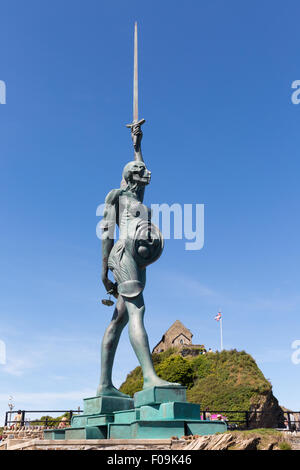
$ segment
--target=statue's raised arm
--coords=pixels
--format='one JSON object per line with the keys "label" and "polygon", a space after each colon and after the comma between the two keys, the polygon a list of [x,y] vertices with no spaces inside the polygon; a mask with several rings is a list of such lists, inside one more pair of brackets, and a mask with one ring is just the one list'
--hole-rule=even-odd
{"label": "statue's raised arm", "polygon": [[145,123],[145,119],[136,122],[135,121],[131,124],[127,124],[129,125],[125,126],[131,129],[131,135],[133,143],[134,151],[134,160],[137,161],[144,161],[143,158],[141,148],[141,142],[143,135],[142,128],[141,130],[141,125]]}

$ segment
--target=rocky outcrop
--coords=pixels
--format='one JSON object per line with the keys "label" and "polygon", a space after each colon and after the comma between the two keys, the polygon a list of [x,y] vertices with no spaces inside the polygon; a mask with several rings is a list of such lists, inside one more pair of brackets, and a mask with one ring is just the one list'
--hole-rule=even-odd
{"label": "rocky outcrop", "polygon": [[255,407],[250,407],[250,426],[257,428],[284,428],[284,414],[282,409],[279,405],[278,401],[273,394],[271,389],[267,394],[261,396],[258,403]]}
{"label": "rocky outcrop", "polygon": [[48,440],[32,439],[20,441],[7,440],[0,446],[0,450],[16,451],[25,450],[81,450],[93,450],[97,451],[106,450],[110,450],[120,451],[127,450],[131,451],[146,450],[156,450],[154,451],[177,449],[182,449],[186,444],[184,440],[160,439],[99,439],[87,440],[83,439],[63,440]]}
{"label": "rocky outcrop", "polygon": [[231,432],[206,436],[185,436],[180,439],[130,439],[86,440],[82,439],[72,440],[41,440],[37,439],[25,440],[7,440],[0,446],[0,450],[89,450],[114,450],[118,451],[125,450],[133,451],[144,450],[182,450],[186,451],[207,450],[248,450],[287,450],[291,449],[298,450],[300,446],[300,436],[296,435],[287,436],[282,433],[269,430],[261,430],[263,431]]}
{"label": "rocky outcrop", "polygon": [[284,442],[284,447],[289,447],[288,443],[284,438],[284,436],[280,433],[260,434],[259,432],[255,433],[242,433],[235,432],[231,433],[227,433],[208,436],[198,436],[198,438],[191,440],[184,449],[185,451],[190,450],[216,450],[220,451],[233,450],[280,450]]}

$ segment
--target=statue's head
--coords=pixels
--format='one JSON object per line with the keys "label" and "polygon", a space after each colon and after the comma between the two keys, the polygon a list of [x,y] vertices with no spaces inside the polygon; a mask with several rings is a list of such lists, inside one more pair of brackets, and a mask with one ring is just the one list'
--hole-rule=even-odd
{"label": "statue's head", "polygon": [[123,178],[126,182],[128,186],[144,186],[149,184],[151,177],[151,173],[146,167],[144,162],[140,161],[132,161],[127,163],[123,171]]}

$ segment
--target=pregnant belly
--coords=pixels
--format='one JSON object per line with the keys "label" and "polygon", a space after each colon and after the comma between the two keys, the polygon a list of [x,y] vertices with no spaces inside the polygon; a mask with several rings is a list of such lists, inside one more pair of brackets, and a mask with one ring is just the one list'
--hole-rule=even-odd
{"label": "pregnant belly", "polygon": [[127,241],[127,246],[134,258],[137,263],[140,267],[145,267],[151,264],[157,260],[160,256],[163,250],[164,242],[163,237],[158,227],[150,222],[146,221],[140,221],[136,225],[133,237],[129,237]]}

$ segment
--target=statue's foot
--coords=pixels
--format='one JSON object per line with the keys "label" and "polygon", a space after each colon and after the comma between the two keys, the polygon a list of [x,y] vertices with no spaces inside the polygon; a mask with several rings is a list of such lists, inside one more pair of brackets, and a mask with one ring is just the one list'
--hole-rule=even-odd
{"label": "statue's foot", "polygon": [[104,386],[100,385],[97,390],[97,396],[109,396],[123,398],[131,398],[130,396],[123,393],[116,389],[113,385],[109,386]]}
{"label": "statue's foot", "polygon": [[143,390],[154,387],[164,387],[168,386],[171,387],[182,386],[180,385],[182,384],[169,382],[162,379],[157,376],[150,379],[144,379]]}

